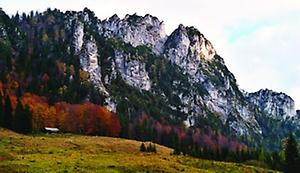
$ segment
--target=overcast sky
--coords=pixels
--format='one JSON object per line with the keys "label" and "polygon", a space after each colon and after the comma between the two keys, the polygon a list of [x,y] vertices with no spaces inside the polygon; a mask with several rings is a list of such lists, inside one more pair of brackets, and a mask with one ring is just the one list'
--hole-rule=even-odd
{"label": "overcast sky", "polygon": [[102,20],[111,16],[116,13],[118,16],[123,17],[127,14],[137,13],[139,15],[152,14],[165,22],[166,30],[169,35],[180,23],[188,26],[194,26],[208,38],[213,44],[217,51],[224,59],[230,71],[234,73],[240,87],[245,90],[251,92],[256,91],[262,88],[268,88],[280,92],[284,92],[291,96],[296,102],[296,107],[300,109],[300,1],[296,0],[183,0],[90,0],[0,0],[0,7],[9,14],[25,12],[32,10],[44,11],[48,7],[64,10],[82,10],[85,6],[92,10]]}

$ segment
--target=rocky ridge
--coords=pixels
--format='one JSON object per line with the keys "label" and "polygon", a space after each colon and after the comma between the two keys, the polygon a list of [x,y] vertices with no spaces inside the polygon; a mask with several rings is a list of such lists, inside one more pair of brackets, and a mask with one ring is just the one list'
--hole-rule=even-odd
{"label": "rocky ridge", "polygon": [[[224,125],[228,125],[237,135],[245,135],[253,133],[258,134],[263,133],[259,125],[252,110],[252,103],[259,108],[259,110],[273,116],[286,118],[295,114],[292,100],[286,97],[270,95],[268,100],[264,100],[264,97],[257,97],[254,92],[247,95],[249,102],[245,101],[244,95],[240,92],[233,74],[227,69],[223,59],[217,53],[210,41],[205,38],[203,34],[193,27],[187,27],[180,25],[170,36],[166,35],[163,22],[148,14],[144,16],[134,15],[127,15],[122,19],[115,15],[106,20],[98,22],[97,27],[99,33],[108,39],[113,38],[118,38],[134,47],[141,46],[146,46],[150,48],[154,54],[167,59],[180,68],[184,74],[188,76],[190,83],[195,87],[200,86],[205,90],[204,94],[192,89],[190,93],[174,92],[180,99],[183,106],[179,107],[170,106],[170,108],[179,110],[183,113],[188,114],[186,122],[187,126],[193,126],[197,124],[197,120],[199,116],[207,116],[211,113],[217,115]],[[140,90],[151,91],[152,82],[145,67],[147,63],[135,59],[129,58],[136,55],[127,54],[119,50],[115,50],[112,65],[112,76],[119,72],[127,84]],[[96,51],[91,50],[81,52],[81,63],[84,70],[89,72],[91,81],[95,83],[99,89],[109,95],[104,86],[101,80],[102,76],[97,66],[97,61],[92,56]],[[75,52],[82,50],[84,34],[83,24],[79,22],[74,31],[74,44]],[[174,83],[179,83],[183,81],[174,79]],[[83,17],[85,23],[90,19]],[[110,103],[116,104],[111,97]],[[87,64],[95,64],[90,66]]]}
{"label": "rocky ridge", "polygon": [[[270,125],[274,121],[278,122],[272,135],[277,135],[281,127],[286,127],[286,130],[299,124],[299,111],[295,111],[293,99],[283,93],[277,93],[267,89],[252,93],[246,93],[240,89],[234,76],[227,68],[223,59],[217,52],[210,41],[199,31],[193,27],[187,27],[181,24],[169,35],[165,34],[164,23],[157,18],[148,14],[144,16],[132,15],[127,15],[122,19],[116,15],[104,20],[98,19],[92,11],[85,9],[79,12],[69,11],[63,13],[58,10],[44,12],[35,14],[29,22],[18,18],[21,31],[29,35],[34,27],[43,36],[53,28],[57,31],[53,38],[47,36],[40,40],[36,40],[38,51],[46,51],[46,57],[59,57],[60,64],[80,68],[80,77],[85,78],[86,73],[89,82],[96,88],[98,93],[89,94],[83,99],[90,100],[98,96],[95,103],[104,104],[112,111],[129,119],[133,116],[145,112],[158,119],[163,117],[166,121],[191,127],[203,127],[210,126],[230,134],[245,137],[256,137],[263,138],[269,135]],[[7,37],[5,25],[0,26],[0,36],[2,40]],[[52,48],[56,46],[64,50],[57,56],[53,52],[58,52]],[[44,57],[44,52],[38,52],[37,56]],[[62,35],[55,39],[58,32]],[[64,86],[73,81],[66,81]],[[47,49],[39,48],[40,44]],[[73,72],[69,78],[73,80]]]}

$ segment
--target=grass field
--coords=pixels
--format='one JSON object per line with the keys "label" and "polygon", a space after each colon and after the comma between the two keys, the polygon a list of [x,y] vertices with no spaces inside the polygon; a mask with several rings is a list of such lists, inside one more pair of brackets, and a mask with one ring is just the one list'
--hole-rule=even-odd
{"label": "grass field", "polygon": [[45,134],[39,135],[21,135],[4,129],[0,129],[0,173],[27,172],[35,172],[39,173],[48,172],[99,172],[103,173],[120,172],[230,172],[234,173],[239,172],[245,173],[260,172],[271,172],[271,171],[260,168],[234,163],[229,163],[205,160],[184,156],[179,156],[171,155],[172,149],[158,145],[156,145],[157,149],[157,153],[141,153],[139,149],[141,142],[137,141],[116,138],[62,134],[49,135]]}

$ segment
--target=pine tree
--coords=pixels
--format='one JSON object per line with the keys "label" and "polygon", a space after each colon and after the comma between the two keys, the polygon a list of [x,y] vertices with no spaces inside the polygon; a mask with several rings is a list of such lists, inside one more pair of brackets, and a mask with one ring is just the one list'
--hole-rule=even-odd
{"label": "pine tree", "polygon": [[12,127],[13,125],[13,130],[15,130],[17,132],[22,132],[23,128],[22,127],[24,122],[22,120],[24,116],[23,114],[24,112],[23,106],[19,98],[17,101],[17,104],[16,108],[13,122]]}
{"label": "pine tree", "polygon": [[32,124],[31,113],[28,107],[23,108],[25,107],[21,104],[23,103],[18,99],[16,108],[15,113],[13,124],[13,128],[16,132],[23,133],[30,133],[32,130]]}
{"label": "pine tree", "polygon": [[140,151],[142,152],[146,152],[146,147],[144,143],[142,143],[140,147]]}
{"label": "pine tree", "polygon": [[5,100],[4,110],[3,123],[3,124],[5,128],[12,129],[12,122],[13,118],[12,113],[12,108],[10,98],[8,94]]}
{"label": "pine tree", "polygon": [[24,109],[24,111],[23,116],[24,114],[22,121],[24,122],[23,129],[23,133],[28,134],[26,133],[31,133],[32,131],[32,116],[30,110],[28,106],[27,105]]}
{"label": "pine tree", "polygon": [[147,153],[148,152],[152,152],[152,144],[150,142],[149,144],[146,148]]}
{"label": "pine tree", "polygon": [[4,115],[4,106],[2,96],[0,92],[0,127],[3,127],[4,125],[3,121]]}
{"label": "pine tree", "polygon": [[153,146],[152,144],[152,152],[157,153],[156,147],[155,143]]}
{"label": "pine tree", "polygon": [[295,139],[293,134],[291,132],[288,138],[287,138],[284,151],[285,153],[285,168],[284,172],[287,173],[295,173],[299,171],[299,154],[297,146],[297,143]]}
{"label": "pine tree", "polygon": [[275,151],[277,152],[272,152],[271,155],[272,160],[271,161],[270,165],[272,169],[278,170],[282,170],[282,160],[279,154],[279,152]]}

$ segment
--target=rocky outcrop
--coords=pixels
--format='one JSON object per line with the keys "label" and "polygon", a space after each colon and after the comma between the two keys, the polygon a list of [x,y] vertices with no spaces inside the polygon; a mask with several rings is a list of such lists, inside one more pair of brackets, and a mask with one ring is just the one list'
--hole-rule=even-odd
{"label": "rocky outcrop", "polygon": [[116,14],[109,19],[102,22],[101,27],[99,27],[99,31],[103,33],[105,37],[117,37],[122,38],[123,41],[130,43],[135,47],[139,45],[146,45],[152,48],[155,53],[158,53],[162,51],[163,45],[167,37],[164,27],[164,23],[157,18],[148,14],[143,17],[142,17],[135,14],[131,15],[126,15],[124,19],[120,19]]}
{"label": "rocky outcrop", "polygon": [[258,107],[260,111],[262,111],[266,113],[271,117],[277,119],[284,120],[290,117],[292,117],[296,115],[295,105],[293,99],[287,95],[283,93],[274,92],[274,91],[267,89],[263,89],[256,92],[246,94],[247,99]]}
{"label": "rocky outcrop", "polygon": [[84,31],[84,24],[81,22],[76,22],[73,38],[73,43],[74,51],[76,55],[80,54],[80,52],[82,48],[83,43]]}
{"label": "rocky outcrop", "polygon": [[[83,50],[81,50],[80,59],[80,63],[83,70],[89,73],[89,80],[92,81],[99,90],[101,92],[106,95],[108,95],[108,93],[105,88],[102,82],[101,76],[101,67],[99,66],[98,59],[98,49],[95,41],[93,37],[89,38],[91,39],[85,40],[85,42],[83,45]],[[77,48],[74,50],[79,49],[79,50],[81,49]]]}
{"label": "rocky outcrop", "polygon": [[179,26],[168,38],[165,44],[165,53],[170,60],[174,63],[182,68],[185,72],[191,74],[189,75],[194,75],[198,72],[200,63],[206,60],[212,60],[216,54],[216,52],[211,44],[199,31],[192,27],[184,27],[183,25],[179,25]]}
{"label": "rocky outcrop", "polygon": [[[206,94],[195,91],[191,91],[190,95],[181,98],[188,112],[193,112],[188,116],[189,122],[195,122],[198,116],[205,116],[209,113],[206,111],[200,111],[198,107],[207,108],[209,112],[218,116],[224,124],[228,123],[231,128],[239,134],[242,135],[248,134],[252,131],[258,134],[262,132],[254,116],[249,107],[240,101],[241,97],[243,97],[236,84],[235,78],[227,69],[222,58],[219,57],[212,45],[198,30],[192,27],[185,27],[181,24],[168,38],[165,44],[164,56],[168,58],[173,63],[180,67],[183,73],[188,74],[190,79],[189,81],[195,86],[199,85],[206,90]],[[178,95],[183,96],[179,92]]]}
{"label": "rocky outcrop", "polygon": [[131,56],[118,51],[115,51],[115,58],[114,65],[118,71],[121,75],[121,76],[128,85],[135,87],[139,89],[145,90],[147,91],[151,89],[151,82],[147,72],[145,68],[145,63],[143,63],[137,60],[138,58],[131,60],[130,61]]}

